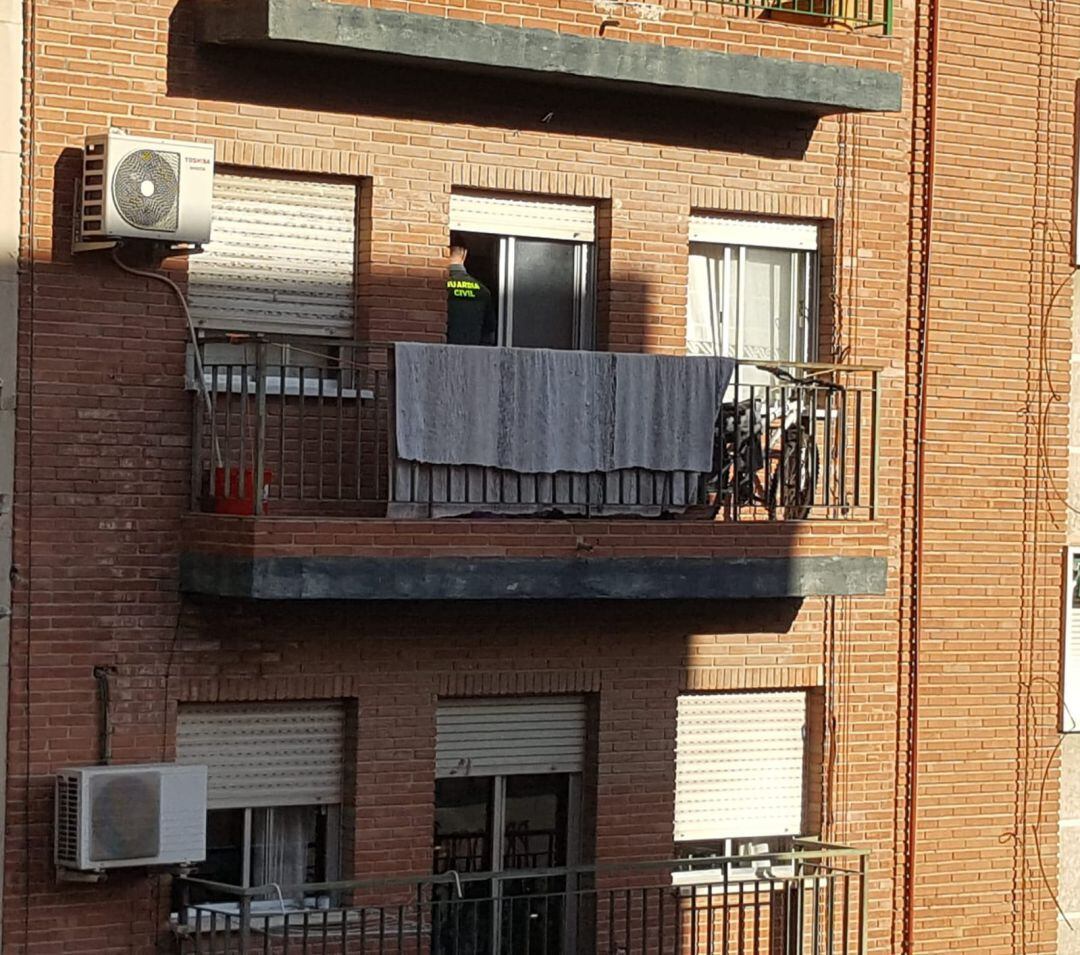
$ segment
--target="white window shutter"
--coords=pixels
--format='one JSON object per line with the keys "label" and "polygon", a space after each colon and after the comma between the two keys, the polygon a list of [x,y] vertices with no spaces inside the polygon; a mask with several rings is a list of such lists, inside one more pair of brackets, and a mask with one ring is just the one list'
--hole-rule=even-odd
{"label": "white window shutter", "polygon": [[270,178],[223,173],[215,175],[211,242],[189,260],[189,303],[196,326],[228,331],[337,336],[351,336],[354,331],[357,187],[350,183]]}
{"label": "white window shutter", "polygon": [[1066,549],[1066,562],[1064,588],[1064,622],[1062,695],[1063,699],[1062,732],[1080,732],[1080,547],[1071,547]]}
{"label": "white window shutter", "polygon": [[806,693],[801,691],[689,694],[678,697],[677,712],[675,812],[675,841],[686,841],[802,834],[804,800]]}
{"label": "white window shutter", "polygon": [[699,214],[691,214],[689,226],[689,238],[691,242],[699,242],[802,251],[816,251],[818,247],[818,227],[815,223],[745,219]]}
{"label": "white window shutter", "polygon": [[534,698],[476,699],[441,702],[437,710],[436,771],[438,778],[543,773],[581,773],[584,767],[586,706],[582,697],[538,697]]}
{"label": "white window shutter", "polygon": [[452,193],[450,205],[450,227],[452,231],[473,232],[499,235],[584,242],[595,242],[595,208],[592,203],[567,200],[496,196],[471,193]]}
{"label": "white window shutter", "polygon": [[344,707],[338,702],[319,702],[289,703],[213,704],[182,704],[178,710],[177,763],[208,765],[208,808],[260,807],[341,803],[344,743]]}

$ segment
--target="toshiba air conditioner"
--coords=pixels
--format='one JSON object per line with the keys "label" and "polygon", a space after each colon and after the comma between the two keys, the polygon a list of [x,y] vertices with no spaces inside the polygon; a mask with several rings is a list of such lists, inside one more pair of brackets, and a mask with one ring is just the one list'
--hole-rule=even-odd
{"label": "toshiba air conditioner", "polygon": [[151,239],[179,244],[202,244],[210,239],[214,164],[213,144],[159,140],[110,130],[86,138],[81,179],[77,193],[75,216],[75,249],[118,239]]}
{"label": "toshiba air conditioner", "polygon": [[56,777],[54,859],[57,866],[69,870],[94,871],[125,867],[194,863],[206,858],[207,767],[201,766],[166,764],[80,767],[59,772]]}

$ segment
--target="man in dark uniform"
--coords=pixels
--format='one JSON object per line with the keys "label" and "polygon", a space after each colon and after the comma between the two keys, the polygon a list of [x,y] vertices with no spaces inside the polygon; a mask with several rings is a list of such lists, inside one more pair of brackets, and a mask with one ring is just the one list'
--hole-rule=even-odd
{"label": "man in dark uniform", "polygon": [[460,235],[452,234],[450,244],[450,264],[447,285],[447,343],[465,345],[494,345],[496,340],[496,314],[492,296],[488,288],[466,271],[465,262],[468,252]]}

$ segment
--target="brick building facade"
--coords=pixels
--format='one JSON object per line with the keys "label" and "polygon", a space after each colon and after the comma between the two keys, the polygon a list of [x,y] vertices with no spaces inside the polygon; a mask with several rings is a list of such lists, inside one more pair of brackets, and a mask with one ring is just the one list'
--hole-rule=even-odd
{"label": "brick building facade", "polygon": [[[946,0],[845,6],[842,15],[791,15],[792,4],[517,2],[342,4],[27,0],[18,23],[25,49],[17,324],[3,311],[18,360],[2,951],[7,952],[172,952],[173,875],[144,867],[111,871],[103,882],[58,881],[53,858],[53,775],[68,766],[175,761],[191,720],[332,705],[341,721],[342,776],[319,823],[318,876],[360,879],[430,872],[443,773],[439,737],[455,706],[582,700],[584,731],[576,837],[585,862],[674,859],[681,701],[802,694],[806,705],[802,834],[869,851],[866,932],[870,951],[1050,952],[1056,944],[1060,594],[1065,508],[1075,85],[1080,44],[1080,7],[1072,0],[1032,5]],[[361,471],[362,452],[385,462],[385,437],[370,433],[391,393],[388,364],[328,397],[322,382],[344,342],[443,341],[449,232],[467,222],[456,197],[561,204],[590,214],[580,292],[592,324],[574,343],[613,353],[685,354],[698,266],[747,261],[748,229],[813,227],[813,246],[779,245],[807,275],[804,313],[815,318],[804,349],[740,359],[824,364],[849,389],[842,420],[829,404],[816,420],[843,423],[844,446],[824,428],[810,513],[750,506],[739,520],[603,515],[396,516]],[[173,291],[153,278],[124,273],[105,250],[72,253],[72,218],[85,138],[114,126],[134,135],[214,144],[217,179],[272,196],[301,195],[298,228],[352,190],[350,302],[289,358],[277,351],[277,394],[264,383],[252,396],[272,408],[265,461],[238,457],[240,468],[274,471],[266,515],[213,513],[214,455],[222,455],[224,401],[250,410],[247,384],[235,395],[228,363],[250,364],[260,329],[216,314],[203,282],[217,255],[166,258],[163,269],[189,298],[201,334],[246,333],[204,354],[210,377],[195,371],[184,314]],[[308,431],[284,411],[293,364],[316,368]],[[545,237],[517,225],[498,240],[504,279],[510,246]],[[290,268],[285,254],[267,266],[262,293]],[[130,242],[118,253],[128,268],[153,269]],[[207,379],[219,417],[202,420]],[[246,807],[246,837],[268,824]],[[0,380],[0,412],[15,392]]]}

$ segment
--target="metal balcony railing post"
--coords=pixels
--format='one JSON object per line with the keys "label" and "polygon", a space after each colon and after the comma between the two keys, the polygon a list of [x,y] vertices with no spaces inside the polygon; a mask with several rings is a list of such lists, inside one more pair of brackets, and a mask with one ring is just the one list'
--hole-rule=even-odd
{"label": "metal balcony railing post", "polygon": [[884,15],[884,35],[891,35],[893,31],[894,20],[893,17],[893,0],[885,0]]}
{"label": "metal balcony railing post", "polygon": [[865,955],[867,948],[868,895],[867,886],[868,855],[864,853],[859,856],[859,936],[857,955]]}
{"label": "metal balcony railing post", "polygon": [[[742,395],[740,384],[740,374],[741,364],[737,359],[734,368],[734,401],[733,405],[734,423],[734,439],[733,446],[735,451],[731,468],[732,478],[730,496],[730,504],[733,521],[738,521],[740,517],[741,501],[741,483],[744,477],[740,472],[740,461],[748,449],[743,448],[741,442],[741,413],[740,402]],[[753,481],[753,475],[749,475],[749,479]]]}
{"label": "metal balcony railing post", "polygon": [[190,506],[193,511],[199,509],[202,495],[202,481],[204,469],[203,456],[203,439],[205,406],[203,396],[203,389],[201,383],[196,383],[196,387],[192,394],[192,447],[190,481]]}
{"label": "metal balcony railing post", "polygon": [[178,922],[182,926],[188,926],[190,921],[191,888],[189,883],[186,878],[180,878],[180,882]]}
{"label": "metal balcony railing post", "polygon": [[258,516],[265,513],[265,498],[264,473],[266,453],[266,369],[267,346],[265,341],[260,339],[256,345],[256,423],[254,458],[254,472],[252,477],[254,506],[254,514]]}
{"label": "metal balcony railing post", "polygon": [[877,519],[878,501],[880,443],[880,371],[871,371],[871,385],[872,389],[871,400],[871,456],[870,479],[870,520]]}
{"label": "metal balcony railing post", "polygon": [[[386,456],[385,465],[387,480],[387,499],[391,502],[397,501],[395,478],[397,448],[396,443],[396,372],[394,345],[387,345],[385,376],[382,383],[385,394],[385,409],[380,409],[378,405],[379,395],[378,382],[376,388],[376,399],[375,416],[376,428],[374,461],[378,461],[382,439],[382,427],[386,427]],[[382,467],[376,467],[376,500],[380,497],[379,477],[382,473]],[[383,414],[387,417],[384,423]]]}
{"label": "metal balcony railing post", "polygon": [[245,894],[241,899],[239,904],[240,912],[239,922],[240,950],[241,955],[246,955],[249,947],[251,931],[251,897]]}

